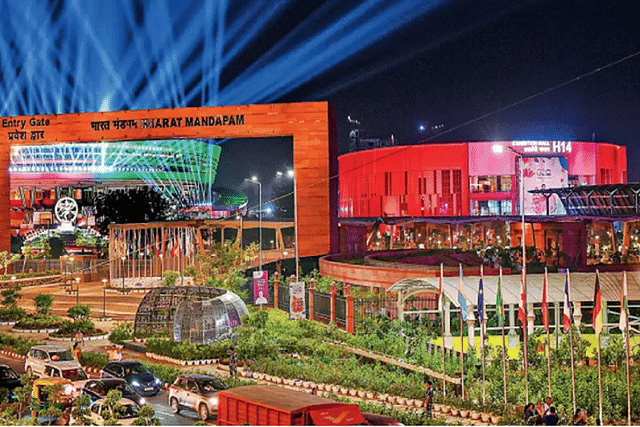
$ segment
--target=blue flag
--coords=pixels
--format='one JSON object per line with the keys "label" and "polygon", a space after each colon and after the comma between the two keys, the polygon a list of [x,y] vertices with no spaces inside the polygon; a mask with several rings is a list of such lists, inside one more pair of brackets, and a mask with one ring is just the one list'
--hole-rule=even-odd
{"label": "blue flag", "polygon": [[479,285],[478,294],[477,304],[478,318],[481,325],[484,319],[484,315],[483,298],[484,300],[483,291],[483,281],[482,276],[479,281]]}
{"label": "blue flag", "polygon": [[461,313],[463,321],[467,321],[467,308],[466,297],[464,289],[463,272],[462,266],[460,263],[460,282],[458,294],[458,302],[461,309]]}

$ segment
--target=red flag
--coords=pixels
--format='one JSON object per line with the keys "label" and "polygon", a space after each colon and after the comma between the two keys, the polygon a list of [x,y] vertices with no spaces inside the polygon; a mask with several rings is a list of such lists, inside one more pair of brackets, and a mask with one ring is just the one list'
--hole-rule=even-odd
{"label": "red flag", "polygon": [[543,323],[545,330],[545,332],[549,333],[549,315],[547,299],[547,270],[545,267],[545,272],[543,282],[542,306],[542,317]]}
{"label": "red flag", "polygon": [[518,312],[518,317],[522,325],[525,330],[525,333],[528,333],[527,329],[526,308],[525,279],[526,272],[526,268],[523,264],[523,268],[521,278],[521,292],[520,299],[521,299]]}
{"label": "red flag", "polygon": [[596,336],[600,335],[601,331],[602,333],[603,325],[602,297],[599,281],[599,274],[597,269],[596,272],[596,277],[594,297],[593,322],[593,326]]}

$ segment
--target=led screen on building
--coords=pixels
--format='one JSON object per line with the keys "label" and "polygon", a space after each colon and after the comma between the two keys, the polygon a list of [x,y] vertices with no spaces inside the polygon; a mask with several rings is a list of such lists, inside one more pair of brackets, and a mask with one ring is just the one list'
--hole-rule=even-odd
{"label": "led screen on building", "polygon": [[[547,202],[546,198],[543,194],[529,193],[530,190],[534,190],[567,187],[568,185],[568,160],[564,157],[523,157],[524,195],[525,215],[547,215]],[[565,215],[566,213],[561,201],[557,195],[553,194],[549,199],[549,209],[548,211],[550,215]]]}

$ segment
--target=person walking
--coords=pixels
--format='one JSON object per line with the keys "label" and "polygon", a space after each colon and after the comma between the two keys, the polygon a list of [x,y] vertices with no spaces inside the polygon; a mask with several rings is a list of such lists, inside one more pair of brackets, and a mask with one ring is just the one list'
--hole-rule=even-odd
{"label": "person walking", "polygon": [[81,349],[84,345],[84,335],[82,331],[81,330],[77,330],[75,335],[74,338],[75,343],[79,345]]}
{"label": "person walking", "polygon": [[230,347],[229,352],[229,365],[230,377],[235,378],[237,374],[237,367],[236,354],[234,348],[235,347]]}
{"label": "person walking", "polygon": [[80,344],[77,342],[75,342],[71,351],[72,356],[80,363],[81,363],[81,355]]}
{"label": "person walking", "polygon": [[433,389],[431,381],[427,378],[425,381],[425,397],[423,405],[428,418],[432,418],[433,414]]}

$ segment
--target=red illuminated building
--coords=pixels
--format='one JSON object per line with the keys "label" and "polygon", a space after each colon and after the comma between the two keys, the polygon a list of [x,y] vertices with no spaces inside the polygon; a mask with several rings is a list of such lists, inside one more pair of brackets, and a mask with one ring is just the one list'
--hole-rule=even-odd
{"label": "red illuminated building", "polygon": [[[525,211],[527,215],[546,214],[544,196],[529,193],[530,190],[588,185],[619,184],[627,182],[627,165],[626,146],[603,142],[547,141],[483,141],[385,147],[345,154],[339,157],[339,206],[340,218],[486,216],[519,214],[520,163],[519,152],[524,163]],[[552,214],[562,215],[562,203],[552,201]]]}

